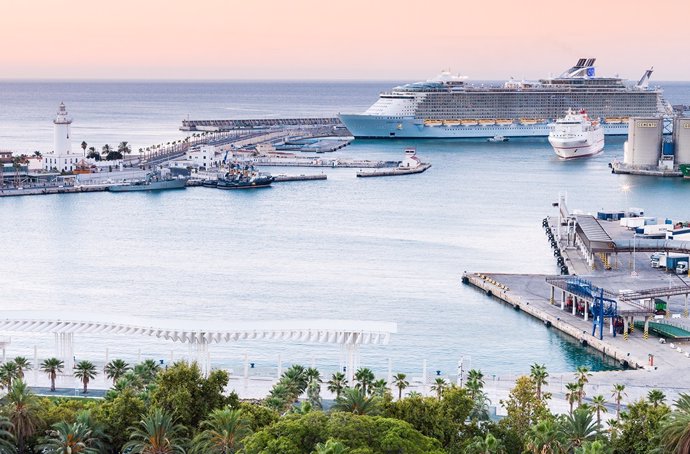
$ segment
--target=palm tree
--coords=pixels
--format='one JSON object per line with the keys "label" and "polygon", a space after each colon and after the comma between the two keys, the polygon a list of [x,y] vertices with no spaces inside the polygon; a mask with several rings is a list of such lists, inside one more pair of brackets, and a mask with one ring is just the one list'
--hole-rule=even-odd
{"label": "palm tree", "polygon": [[307,383],[309,382],[313,379],[315,379],[320,383],[322,382],[322,378],[320,373],[317,368],[312,367],[308,367],[304,372]]}
{"label": "palm tree", "polygon": [[115,383],[120,378],[127,372],[131,369],[128,363],[121,359],[114,359],[105,366],[104,371],[108,379],[110,379]]}
{"label": "palm tree", "polygon": [[654,390],[649,391],[647,397],[647,398],[654,408],[658,407],[661,404],[663,404],[666,398],[665,394],[660,390],[656,389],[652,389]]}
{"label": "palm tree", "polygon": [[377,411],[377,398],[366,395],[364,391],[360,388],[345,388],[340,396],[332,408],[336,411],[350,412],[351,413],[361,415],[371,415]]}
{"label": "palm tree", "polygon": [[620,407],[623,396],[628,396],[624,391],[626,386],[622,384],[614,384],[612,392],[612,396],[616,401],[616,413],[617,411],[616,419],[619,420],[620,418]]}
{"label": "palm tree", "polygon": [[420,392],[416,391],[412,391],[408,393],[407,398],[415,399],[416,398],[422,398],[423,396]]}
{"label": "palm tree", "polygon": [[51,381],[51,392],[55,392],[55,381],[58,373],[63,372],[64,365],[63,361],[53,357],[45,360],[41,363],[41,370],[48,375]]}
{"label": "palm tree", "polygon": [[93,147],[89,147],[89,151],[87,155],[86,154],[86,158],[93,159],[97,161],[100,161],[101,159],[101,155],[96,151],[95,147],[91,146]]}
{"label": "palm tree", "polygon": [[193,439],[191,453],[207,454],[228,454],[238,452],[242,447],[242,439],[246,437],[250,432],[249,422],[244,418],[241,410],[228,408],[213,410],[201,424],[202,431]]}
{"label": "palm tree", "polygon": [[536,363],[531,366],[530,371],[530,375],[536,387],[536,391],[537,399],[540,400],[542,399],[542,386],[548,385],[548,382],[546,380],[549,376],[547,371],[545,365]]}
{"label": "palm tree", "polygon": [[357,388],[361,388],[363,393],[366,395],[369,391],[370,394],[370,386],[375,379],[374,373],[368,368],[361,368],[356,371],[354,376],[354,380],[358,383],[354,386]]}
{"label": "palm tree", "polygon": [[97,371],[95,365],[91,362],[87,360],[80,361],[75,367],[74,374],[75,378],[79,378],[83,385],[83,392],[85,395],[88,391],[88,385],[89,381],[96,377]]}
{"label": "palm tree", "polygon": [[340,397],[342,390],[347,387],[348,382],[344,374],[340,372],[337,372],[332,375],[331,379],[327,383],[327,387],[328,391],[336,394],[336,399]]}
{"label": "palm tree", "polygon": [[690,395],[681,392],[678,399],[674,404],[676,409],[663,418],[659,432],[662,445],[664,449],[663,452],[674,453],[686,453],[690,452]]}
{"label": "palm tree", "polygon": [[87,142],[83,141],[81,143],[81,147],[84,153],[85,153],[88,145]]}
{"label": "palm tree", "polygon": [[152,359],[148,359],[136,365],[133,370],[135,374],[141,378],[145,385],[153,381],[160,369],[159,363]]}
{"label": "palm tree", "polygon": [[581,446],[584,442],[593,441],[599,436],[599,425],[594,422],[591,412],[585,408],[578,408],[571,414],[565,416],[562,423],[561,430],[565,438],[569,452],[573,452],[577,448]]}
{"label": "palm tree", "polygon": [[589,377],[592,375],[589,370],[586,366],[578,366],[575,374],[577,382],[579,386],[578,399],[578,406],[582,405],[582,400],[585,395],[584,387],[588,382]]}
{"label": "palm tree", "polygon": [[14,441],[14,436],[12,432],[12,424],[8,418],[4,416],[0,416],[0,454],[14,454],[17,452]]}
{"label": "palm tree", "polygon": [[130,441],[123,446],[122,452],[134,454],[171,454],[175,453],[186,454],[183,446],[185,441],[182,435],[184,427],[175,423],[172,416],[163,410],[156,408],[141,420],[139,426],[130,428]]}
{"label": "palm tree", "polygon": [[431,386],[431,390],[437,393],[437,396],[438,400],[441,400],[442,395],[445,390],[447,389],[448,385],[448,384],[445,379],[441,378],[436,378],[435,380],[435,384]]}
{"label": "palm tree", "polygon": [[318,443],[315,447],[313,454],[346,454],[349,450],[345,445],[338,441],[332,439],[328,439],[325,443]]}
{"label": "palm tree", "polygon": [[42,157],[42,153],[41,152],[37,150],[38,151],[34,151],[34,156],[38,158],[41,158]]}
{"label": "palm tree", "polygon": [[466,386],[470,392],[470,397],[474,400],[475,396],[482,390],[484,385],[483,374],[480,370],[473,369],[468,372]]}
{"label": "palm tree", "polygon": [[384,379],[380,379],[373,382],[371,386],[371,394],[376,397],[384,397],[388,389],[388,384]]}
{"label": "palm tree", "polygon": [[596,412],[597,420],[597,425],[601,426],[601,413],[606,413],[607,409],[605,405],[606,403],[605,399],[603,395],[598,395],[593,397],[592,396],[592,401],[590,405],[590,409],[594,412]]}
{"label": "palm tree", "polygon": [[564,447],[563,436],[556,420],[550,419],[541,420],[536,424],[531,425],[525,439],[525,446],[526,452],[533,454],[561,454],[566,452]]}
{"label": "palm tree", "polygon": [[409,382],[406,379],[406,374],[402,373],[397,373],[393,378],[393,382],[395,387],[397,387],[399,392],[398,399],[400,400],[402,396],[402,391],[409,386]]}
{"label": "palm tree", "polygon": [[577,401],[580,391],[580,387],[578,383],[567,383],[566,388],[568,391],[565,396],[570,406],[569,414],[573,414],[573,404]]}
{"label": "palm tree", "polygon": [[125,154],[130,154],[132,150],[131,151],[131,146],[129,145],[127,141],[122,141],[118,146],[118,152],[124,157]]}
{"label": "palm tree", "polygon": [[506,452],[503,442],[495,438],[491,433],[487,433],[486,437],[475,436],[472,442],[465,451],[468,454],[497,454]]}
{"label": "palm tree", "polygon": [[109,144],[105,144],[102,148],[102,150],[101,154],[104,156],[106,156],[111,153],[112,149],[112,148]]}
{"label": "palm tree", "polygon": [[48,431],[48,436],[43,440],[43,444],[39,446],[40,452],[47,454],[63,454],[67,453],[94,454],[99,454],[99,450],[91,446],[91,429],[79,422],[75,422],[71,424],[62,421],[53,425],[53,430]]}
{"label": "palm tree", "polygon": [[25,371],[31,370],[31,365],[30,361],[26,358],[21,356],[16,356],[13,361],[17,368],[17,374],[18,378],[23,379]]}
{"label": "palm tree", "polygon": [[320,398],[321,387],[320,385],[321,381],[315,377],[312,377],[307,385],[307,393],[308,401],[311,407],[315,409],[322,409],[321,396]]}
{"label": "palm tree", "polygon": [[12,387],[12,381],[19,378],[19,370],[17,366],[13,361],[10,361],[5,363],[0,366],[0,382],[6,386],[9,391]]}
{"label": "palm tree", "polygon": [[19,454],[24,454],[24,446],[26,439],[34,435],[36,431],[39,421],[36,415],[36,404],[35,396],[26,384],[21,380],[17,380],[12,388],[8,393],[6,397],[7,402],[8,416],[12,426],[12,433],[17,441]]}

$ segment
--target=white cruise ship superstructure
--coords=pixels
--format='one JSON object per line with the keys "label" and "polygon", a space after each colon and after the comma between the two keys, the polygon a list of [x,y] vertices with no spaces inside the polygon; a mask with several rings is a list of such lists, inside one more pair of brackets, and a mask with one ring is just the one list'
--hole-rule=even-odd
{"label": "white cruise ship superstructure", "polygon": [[672,114],[671,106],[663,97],[661,88],[648,86],[652,69],[646,71],[638,83],[631,83],[618,77],[595,77],[595,58],[583,59],[559,76],[533,81],[519,81],[512,79],[499,86],[476,85],[467,82],[466,77],[451,75],[448,71],[431,80],[403,85],[381,94],[378,101],[362,114],[341,114],[340,119],[354,136],[360,138],[482,138],[498,136],[511,137],[546,137],[549,133],[549,124],[570,108],[585,109],[591,116],[601,118],[605,133],[611,135],[627,135],[629,117],[652,117]]}

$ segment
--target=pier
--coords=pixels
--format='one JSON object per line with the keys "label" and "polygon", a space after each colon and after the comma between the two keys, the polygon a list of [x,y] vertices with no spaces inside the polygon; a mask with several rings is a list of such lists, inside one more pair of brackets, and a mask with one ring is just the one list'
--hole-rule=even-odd
{"label": "pier", "polygon": [[277,127],[327,127],[331,128],[344,129],[344,126],[338,117],[314,117],[312,118],[284,118],[262,119],[243,119],[211,120],[183,120],[180,130],[185,131],[210,131],[214,132],[227,131],[233,131],[247,129],[255,129]]}

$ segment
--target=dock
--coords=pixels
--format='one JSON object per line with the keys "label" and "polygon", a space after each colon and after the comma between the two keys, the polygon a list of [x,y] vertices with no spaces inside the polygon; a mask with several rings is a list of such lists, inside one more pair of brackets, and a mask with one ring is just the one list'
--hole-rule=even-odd
{"label": "dock", "polygon": [[338,117],[314,117],[310,118],[277,118],[255,119],[195,120],[183,120],[180,130],[185,131],[209,131],[213,132],[232,131],[246,129],[262,129],[274,127],[328,127],[338,129],[344,129],[344,126]]}
{"label": "dock", "polygon": [[665,177],[683,177],[682,172],[678,170],[668,169],[657,167],[644,168],[627,165],[619,161],[615,161],[608,164],[614,174],[624,174],[648,176]]}
{"label": "dock", "polygon": [[318,174],[308,175],[302,174],[300,175],[276,175],[274,178],[274,182],[287,182],[304,181],[327,180],[327,174]]}
{"label": "dock", "polygon": [[[554,260],[561,269],[561,275],[510,274],[487,272],[465,272],[462,276],[462,283],[476,288],[492,299],[509,305],[543,322],[548,329],[556,329],[619,363],[623,368],[638,369],[662,374],[661,380],[670,380],[690,371],[690,323],[688,301],[690,294],[690,279],[687,275],[677,275],[651,266],[648,252],[657,251],[687,252],[688,245],[680,241],[637,238],[617,221],[600,220],[590,215],[570,214],[562,197],[557,205],[560,214],[543,219],[542,225],[554,251]],[[663,310],[655,304],[659,301],[663,301]]]}
{"label": "dock", "polygon": [[248,159],[244,157],[238,157],[242,162],[256,166],[287,167],[316,167],[339,168],[390,168],[399,166],[400,161],[382,161],[336,158],[330,158],[326,159],[303,156],[261,156]]}

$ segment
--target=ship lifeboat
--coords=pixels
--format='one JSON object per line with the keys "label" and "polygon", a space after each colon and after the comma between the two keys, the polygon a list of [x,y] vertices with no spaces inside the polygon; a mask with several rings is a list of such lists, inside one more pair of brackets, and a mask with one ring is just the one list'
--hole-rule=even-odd
{"label": "ship lifeboat", "polygon": [[425,126],[432,127],[439,126],[443,124],[444,123],[440,120],[425,120],[424,123]]}
{"label": "ship lifeboat", "polygon": [[496,124],[496,120],[492,119],[480,119],[479,122],[480,125],[485,126],[489,126],[494,125]]}
{"label": "ship lifeboat", "polygon": [[619,124],[622,122],[622,118],[618,117],[609,117],[605,118],[606,123],[613,124]]}
{"label": "ship lifeboat", "polygon": [[474,126],[478,125],[478,121],[475,119],[465,119],[460,121],[463,126]]}
{"label": "ship lifeboat", "polygon": [[462,123],[461,122],[460,120],[445,120],[442,125],[451,127],[458,126]]}
{"label": "ship lifeboat", "polygon": [[513,120],[511,119],[497,119],[496,122],[496,124],[501,125],[509,125],[513,123]]}
{"label": "ship lifeboat", "polygon": [[521,124],[526,125],[533,125],[538,123],[539,121],[538,119],[522,118],[521,117],[520,122]]}
{"label": "ship lifeboat", "polygon": [[625,117],[621,118],[621,123],[629,123],[629,119],[628,117]]}

